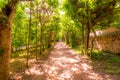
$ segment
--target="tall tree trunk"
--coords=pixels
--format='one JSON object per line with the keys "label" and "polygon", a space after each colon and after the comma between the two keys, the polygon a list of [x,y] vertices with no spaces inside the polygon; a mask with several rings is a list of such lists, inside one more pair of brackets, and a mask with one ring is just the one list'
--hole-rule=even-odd
{"label": "tall tree trunk", "polygon": [[56,38],[56,34],[57,34],[55,30],[53,33],[53,42],[55,46]]}
{"label": "tall tree trunk", "polygon": [[5,25],[1,25],[1,22],[0,24],[0,80],[8,80],[9,74],[9,65],[11,50],[11,28],[9,28],[9,27]]}
{"label": "tall tree trunk", "polygon": [[49,31],[48,34],[48,48],[52,47],[51,46],[51,41],[52,31]]}
{"label": "tall tree trunk", "polygon": [[84,26],[85,28],[84,23],[84,18],[82,18],[82,32],[81,30],[82,37],[81,41],[83,42],[81,42],[82,48],[82,53],[84,53],[84,42],[85,38],[84,33]]}
{"label": "tall tree trunk", "polygon": [[88,53],[89,40],[90,27],[88,22],[87,26],[85,38],[84,45],[84,55],[87,55]]}
{"label": "tall tree trunk", "polygon": [[41,28],[40,33],[41,33],[40,38],[40,56],[43,52],[43,26],[41,24]]}
{"label": "tall tree trunk", "polygon": [[[38,31],[38,20],[36,23],[36,60],[38,60],[38,49],[37,51],[38,47],[37,49],[38,45],[38,39],[37,41],[38,37],[37,39]],[[36,16],[38,19],[39,14],[38,16],[39,13],[38,10],[38,1],[37,4],[37,12]]]}
{"label": "tall tree trunk", "polygon": [[27,50],[26,63],[26,67],[30,66],[29,65],[28,62],[29,64],[29,58],[30,46],[31,33],[31,9],[32,11],[31,6],[32,2],[30,0],[30,13],[29,26],[28,37]]}
{"label": "tall tree trunk", "polygon": [[84,47],[84,25],[82,23],[82,39],[83,49]]}
{"label": "tall tree trunk", "polygon": [[11,31],[13,19],[15,13],[15,9],[18,2],[18,0],[12,0],[9,2],[8,3],[3,9],[2,7],[2,12],[0,14],[0,80],[8,80],[9,78],[10,65],[10,61],[11,47]]}
{"label": "tall tree trunk", "polygon": [[84,44],[84,55],[87,55],[88,53],[89,41],[89,36],[91,25],[91,15],[90,10],[88,5],[88,1],[86,2],[87,6],[86,10],[88,18],[88,19],[86,27],[86,32]]}
{"label": "tall tree trunk", "polygon": [[35,35],[36,39],[36,61],[38,59],[38,55],[37,50],[38,45],[37,38],[38,40],[37,35],[37,31],[38,27],[37,29],[38,23],[36,21],[36,37]]}

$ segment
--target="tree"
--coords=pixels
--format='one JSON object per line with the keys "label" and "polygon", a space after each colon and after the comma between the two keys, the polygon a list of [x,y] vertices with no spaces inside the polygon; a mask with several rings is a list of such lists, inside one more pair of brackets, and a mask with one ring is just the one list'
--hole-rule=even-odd
{"label": "tree", "polygon": [[19,0],[11,0],[1,9],[0,16],[0,79],[3,80],[8,80],[9,76],[9,71],[10,61],[11,47],[11,32],[12,24],[16,8],[18,1]]}
{"label": "tree", "polygon": [[89,43],[89,35],[91,28],[93,31],[93,26],[94,26],[99,22],[109,15],[111,14],[111,13],[114,9],[116,2],[115,0],[107,1],[95,0],[91,1],[93,0],[81,0],[83,1],[75,0],[67,0],[65,4],[65,8],[66,8],[68,14],[70,14],[70,15],[73,19],[81,22],[85,27],[85,32],[86,30],[85,35],[84,48],[84,52],[85,56],[88,52],[86,51],[88,51]]}

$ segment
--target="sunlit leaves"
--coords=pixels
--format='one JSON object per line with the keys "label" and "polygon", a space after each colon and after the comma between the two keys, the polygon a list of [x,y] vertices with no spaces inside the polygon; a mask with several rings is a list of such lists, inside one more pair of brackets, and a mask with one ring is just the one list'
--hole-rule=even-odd
{"label": "sunlit leaves", "polygon": [[8,3],[8,0],[0,0],[0,11],[1,9],[2,8]]}
{"label": "sunlit leaves", "polygon": [[[69,32],[71,37],[76,34],[75,38],[79,36],[81,36],[81,34],[79,30],[81,30],[81,24],[87,25],[86,24],[88,20],[88,18],[87,9],[91,15],[92,18],[90,19],[93,21],[97,18],[103,14],[104,14],[105,10],[102,9],[110,2],[114,0],[34,0],[34,2],[32,2],[32,29],[33,29],[31,34],[33,35],[32,38],[34,38],[35,32],[35,27],[36,21],[39,29],[37,30],[39,31],[38,34],[40,37],[40,29],[42,24],[44,24],[44,29],[43,36],[45,37],[45,41],[47,42],[47,38],[50,30],[51,31],[53,32],[57,31],[59,32],[57,37],[63,37],[64,34],[65,33],[67,32]],[[17,29],[23,28],[24,29],[24,27],[28,26],[28,22],[30,7],[29,2],[28,4],[23,2],[21,2],[21,9],[20,6],[17,10],[17,14],[16,15],[14,24]],[[115,7],[118,8],[119,8],[119,4]],[[107,18],[111,21],[112,21],[111,18]],[[107,19],[106,18],[105,23],[107,23]],[[0,1],[5,2],[5,1],[0,0]],[[117,12],[117,17],[119,16]],[[23,34],[24,32],[23,30],[23,32],[21,31]],[[116,11],[118,12],[117,9]],[[41,22],[43,21],[44,23]]]}
{"label": "sunlit leaves", "polygon": [[12,29],[12,36],[13,34],[12,39],[12,46],[17,47],[19,47],[26,44],[26,40],[25,40],[27,33],[28,21],[28,17],[24,11],[25,8],[22,8],[23,5],[19,4],[17,8],[15,18],[14,19],[14,23]]}
{"label": "sunlit leaves", "polygon": [[53,7],[54,7],[54,8],[58,6],[58,0],[48,0],[48,4]]}
{"label": "sunlit leaves", "polygon": [[78,2],[78,4],[80,8],[84,8],[85,6],[85,2]]}

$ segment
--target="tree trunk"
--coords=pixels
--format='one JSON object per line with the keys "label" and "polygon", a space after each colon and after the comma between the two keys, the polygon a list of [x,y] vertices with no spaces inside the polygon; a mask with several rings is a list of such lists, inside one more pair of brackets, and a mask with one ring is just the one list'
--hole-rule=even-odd
{"label": "tree trunk", "polygon": [[87,55],[88,53],[89,40],[90,27],[88,23],[87,27],[85,39],[84,44],[84,55]]}
{"label": "tree trunk", "polygon": [[91,55],[94,47],[94,42],[97,37],[95,30],[92,28],[91,28],[93,32],[94,35],[92,40],[91,41],[91,48],[90,53]]}
{"label": "tree trunk", "polygon": [[88,20],[86,26],[86,32],[84,44],[84,55],[87,55],[88,53],[89,41],[89,36],[91,25],[91,17],[90,10],[88,6],[88,1],[86,2],[87,6],[86,11],[87,12]]}
{"label": "tree trunk", "polygon": [[81,45],[83,45],[82,48],[82,53],[84,53],[84,38],[85,40],[84,35],[84,24],[82,22],[82,40]]}
{"label": "tree trunk", "polygon": [[51,41],[52,31],[49,31],[48,34],[48,48],[52,47],[51,46]]}
{"label": "tree trunk", "polygon": [[9,2],[8,3],[3,9],[2,7],[2,12],[0,14],[0,80],[8,80],[9,78],[10,65],[10,61],[11,47],[11,31],[13,19],[15,12],[16,5],[18,1],[19,0],[12,0]]}
{"label": "tree trunk", "polygon": [[0,80],[8,80],[9,76],[9,63],[10,59],[11,47],[11,28],[7,27],[9,26],[4,25],[4,26],[0,24]]}
{"label": "tree trunk", "polygon": [[37,50],[38,45],[37,38],[38,40],[37,35],[37,31],[38,27],[37,29],[38,24],[37,26],[38,23],[36,21],[36,61],[38,59],[38,55]]}
{"label": "tree trunk", "polygon": [[30,0],[30,14],[29,23],[28,36],[27,51],[26,58],[26,67],[30,66],[29,65],[29,57],[30,49],[30,45],[31,33],[31,23],[32,25],[31,20],[31,9],[32,11],[31,6],[32,2]]}
{"label": "tree trunk", "polygon": [[56,41],[56,36],[57,32],[55,30],[53,33],[53,40],[54,46]]}
{"label": "tree trunk", "polygon": [[40,39],[40,56],[43,52],[43,26],[41,24],[41,30],[40,34],[41,32]]}
{"label": "tree trunk", "polygon": [[[37,49],[38,45],[38,37],[37,39],[38,31],[38,20],[36,23],[36,60],[38,60],[38,47]],[[37,12],[36,17],[38,18],[39,15],[37,14],[39,14],[38,9],[38,1],[37,4]]]}

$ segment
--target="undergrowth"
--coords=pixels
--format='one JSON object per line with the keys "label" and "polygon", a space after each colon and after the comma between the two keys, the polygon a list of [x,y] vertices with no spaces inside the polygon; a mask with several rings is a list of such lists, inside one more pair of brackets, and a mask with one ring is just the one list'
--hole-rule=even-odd
{"label": "undergrowth", "polygon": [[[26,58],[27,54],[27,50],[20,50],[22,51],[18,51],[12,52],[11,57],[12,58]],[[47,58],[48,54],[48,50],[45,50],[40,56],[40,51],[39,53],[40,50],[38,48],[37,53],[39,59],[43,59]],[[30,49],[29,55],[28,53],[29,58],[35,58],[36,56],[36,50],[34,49]]]}
{"label": "undergrowth", "polygon": [[104,51],[100,51],[94,50],[92,54],[91,55],[91,59],[98,61],[105,61],[111,63],[115,63],[120,64],[120,57],[112,53],[111,53]]}
{"label": "undergrowth", "polygon": [[97,67],[95,69],[99,71],[101,71],[108,74],[117,75],[115,74],[120,74],[120,57],[112,53],[106,52],[107,51],[102,51],[94,50],[92,54],[91,55],[91,59],[93,63],[94,68],[96,65]]}
{"label": "undergrowth", "polygon": [[[96,71],[102,72],[108,74],[116,75],[116,74],[120,75],[120,56],[118,56],[112,53],[106,52],[108,51],[103,51],[93,50],[93,51],[90,57],[89,58],[92,62],[93,66]],[[75,50],[77,54],[82,55],[83,55],[82,50],[84,50],[80,47],[74,47],[74,51]]]}

